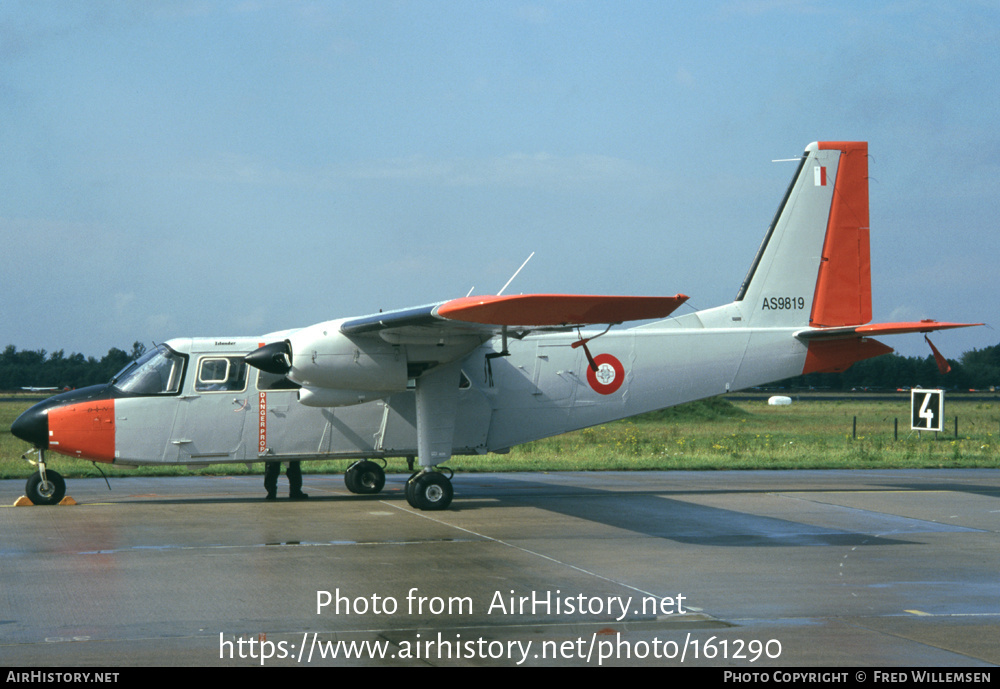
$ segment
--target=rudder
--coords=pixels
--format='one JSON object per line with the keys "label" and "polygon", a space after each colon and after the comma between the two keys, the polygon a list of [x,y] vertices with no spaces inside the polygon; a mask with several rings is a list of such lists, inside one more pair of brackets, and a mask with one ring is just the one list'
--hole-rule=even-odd
{"label": "rudder", "polygon": [[866,142],[819,143],[821,149],[841,151],[841,158],[816,286],[810,322],[813,327],[826,327],[865,324],[872,319],[869,226],[868,159]]}

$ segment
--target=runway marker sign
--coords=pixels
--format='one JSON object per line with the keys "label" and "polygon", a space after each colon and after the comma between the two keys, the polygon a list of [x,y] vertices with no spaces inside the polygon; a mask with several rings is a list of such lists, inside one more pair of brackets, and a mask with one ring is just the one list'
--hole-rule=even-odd
{"label": "runway marker sign", "polygon": [[919,431],[934,431],[939,432],[943,431],[944,409],[944,391],[939,389],[912,389],[911,394],[911,429]]}

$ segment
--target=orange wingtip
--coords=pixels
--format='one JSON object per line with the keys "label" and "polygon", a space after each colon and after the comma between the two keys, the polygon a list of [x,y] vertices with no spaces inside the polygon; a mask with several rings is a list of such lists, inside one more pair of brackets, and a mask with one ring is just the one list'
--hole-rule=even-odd
{"label": "orange wingtip", "polygon": [[672,297],[650,297],[583,295],[539,295],[488,296],[466,297],[447,302],[436,308],[436,315],[448,319],[481,324],[515,326],[551,326],[614,323],[667,317],[689,298],[685,295],[679,294]]}

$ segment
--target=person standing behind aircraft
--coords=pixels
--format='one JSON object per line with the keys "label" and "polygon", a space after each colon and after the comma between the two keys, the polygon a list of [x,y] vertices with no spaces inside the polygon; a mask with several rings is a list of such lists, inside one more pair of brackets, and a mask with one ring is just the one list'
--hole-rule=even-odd
{"label": "person standing behind aircraft", "polygon": [[[290,492],[289,496],[291,500],[301,500],[308,499],[309,495],[302,492],[302,477],[299,461],[289,461],[287,464],[286,475],[288,479]],[[281,461],[267,461],[265,465],[264,484],[266,491],[266,500],[276,500],[277,483],[281,468]]]}

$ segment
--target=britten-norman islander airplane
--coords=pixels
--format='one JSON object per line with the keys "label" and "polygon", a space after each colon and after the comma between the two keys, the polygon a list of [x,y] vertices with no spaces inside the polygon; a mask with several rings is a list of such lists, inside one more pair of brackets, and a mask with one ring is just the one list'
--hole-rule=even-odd
{"label": "britten-norman islander airplane", "polygon": [[[384,468],[375,461],[390,456],[417,456],[420,467],[406,482],[405,495],[411,507],[427,510],[445,510],[453,499],[450,471],[439,468],[453,455],[503,452],[518,444],[805,373],[844,370],[854,362],[892,351],[871,336],[936,330],[974,325],[931,321],[871,324],[867,142],[810,143],[733,303],[666,319],[687,296],[649,297],[560,295],[472,296],[414,308],[336,320],[262,336],[175,339],[158,346],[117,374],[110,383],[59,394],[32,407],[13,422],[12,433],[37,447],[39,471],[28,480],[27,497],[36,504],[56,504],[65,494],[65,481],[45,464],[46,450],[100,462],[133,465],[306,460],[340,458],[355,460],[346,471],[345,483],[352,493],[377,494],[385,484]],[[658,321],[610,332],[611,324],[653,319]]]}

